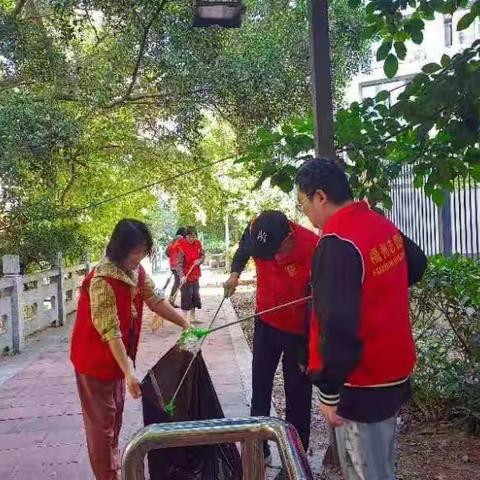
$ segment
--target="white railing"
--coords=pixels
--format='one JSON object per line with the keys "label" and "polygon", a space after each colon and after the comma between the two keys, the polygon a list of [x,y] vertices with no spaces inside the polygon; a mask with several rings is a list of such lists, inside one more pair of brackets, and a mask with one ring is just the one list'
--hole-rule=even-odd
{"label": "white railing", "polygon": [[23,350],[25,346],[25,338],[50,326],[63,326],[68,315],[75,313],[79,287],[90,267],[88,263],[72,267],[64,268],[61,253],[57,259],[57,266],[49,270],[24,275],[20,275],[20,268],[19,257],[15,255],[7,255],[2,258],[4,276],[0,280],[0,354],[11,352],[17,353]]}

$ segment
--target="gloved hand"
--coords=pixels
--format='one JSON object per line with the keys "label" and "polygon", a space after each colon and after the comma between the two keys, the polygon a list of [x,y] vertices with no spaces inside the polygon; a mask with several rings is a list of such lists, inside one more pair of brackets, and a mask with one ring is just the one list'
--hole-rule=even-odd
{"label": "gloved hand", "polygon": [[224,290],[224,295],[227,299],[228,298],[234,294],[238,285],[239,281],[239,274],[234,272],[230,276],[223,284]]}

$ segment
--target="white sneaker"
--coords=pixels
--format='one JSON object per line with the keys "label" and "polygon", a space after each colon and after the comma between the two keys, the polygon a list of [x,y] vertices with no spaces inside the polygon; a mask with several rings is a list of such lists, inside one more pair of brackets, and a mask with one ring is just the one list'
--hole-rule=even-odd
{"label": "white sneaker", "polygon": [[193,309],[189,311],[190,317],[190,323],[195,324],[202,323],[202,322],[196,319],[195,309]]}

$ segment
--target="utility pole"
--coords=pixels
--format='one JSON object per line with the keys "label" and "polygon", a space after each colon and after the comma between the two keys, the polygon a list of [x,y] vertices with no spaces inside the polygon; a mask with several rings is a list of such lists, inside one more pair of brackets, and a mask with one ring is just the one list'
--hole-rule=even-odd
{"label": "utility pole", "polygon": [[[312,86],[315,150],[316,157],[325,157],[336,160],[334,145],[332,86],[328,10],[328,0],[310,0],[310,40],[312,75],[311,80]],[[324,465],[340,465],[334,427],[328,427],[330,443],[323,461]]]}
{"label": "utility pole", "polygon": [[315,147],[315,153],[317,157],[328,157],[335,160],[333,132],[333,113],[331,69],[328,12],[328,4],[327,0],[310,0],[310,32],[311,40],[310,44],[311,52],[312,76],[311,80],[312,84],[313,107],[314,121]]}

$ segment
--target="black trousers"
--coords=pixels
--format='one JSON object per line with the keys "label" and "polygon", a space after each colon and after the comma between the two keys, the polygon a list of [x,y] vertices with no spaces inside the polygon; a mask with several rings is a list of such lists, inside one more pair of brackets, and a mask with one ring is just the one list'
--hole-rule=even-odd
{"label": "black trousers", "polygon": [[[274,376],[281,357],[282,361],[286,402],[286,420],[294,425],[298,432],[305,450],[308,450],[310,431],[312,386],[308,377],[301,369],[299,360],[304,349],[306,340],[303,336],[288,333],[270,326],[256,318],[253,347],[252,382],[252,393],[251,416],[270,416],[270,410]],[[265,444],[264,452],[268,454],[268,446]]]}
{"label": "black trousers", "polygon": [[201,309],[202,307],[199,289],[199,280],[192,282],[187,282],[180,288],[181,294],[181,309],[187,311],[191,310],[196,308]]}

